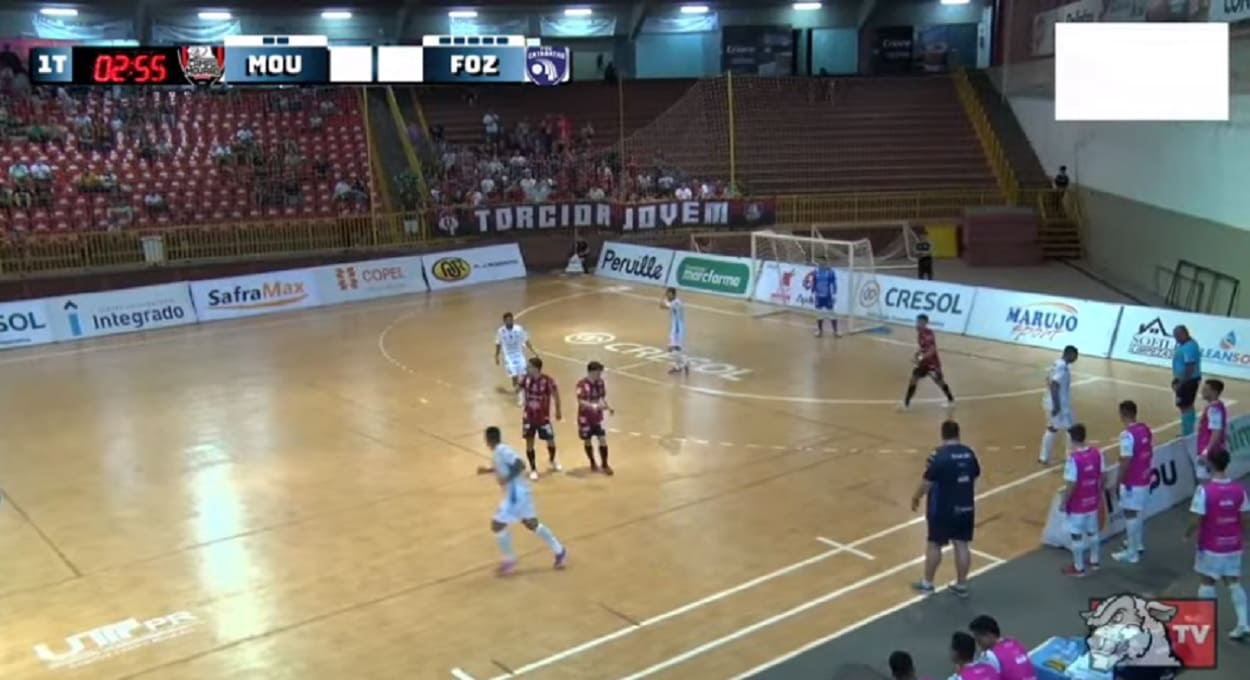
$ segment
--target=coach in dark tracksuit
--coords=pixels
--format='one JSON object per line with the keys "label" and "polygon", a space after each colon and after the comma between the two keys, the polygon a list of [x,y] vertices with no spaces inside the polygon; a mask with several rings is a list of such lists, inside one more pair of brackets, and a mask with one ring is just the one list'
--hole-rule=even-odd
{"label": "coach in dark tracksuit", "polygon": [[950,587],[951,591],[961,597],[968,596],[967,581],[971,558],[969,545],[973,538],[975,518],[975,483],[980,475],[979,463],[973,450],[960,442],[960,429],[958,423],[948,420],[941,424],[942,442],[928,458],[923,478],[912,498],[912,511],[918,510],[922,498],[927,496],[926,517],[928,531],[923,579],[913,584],[914,589],[923,593],[931,593],[934,589],[934,579],[942,558],[941,549],[949,543],[953,545],[956,569],[956,581]]}

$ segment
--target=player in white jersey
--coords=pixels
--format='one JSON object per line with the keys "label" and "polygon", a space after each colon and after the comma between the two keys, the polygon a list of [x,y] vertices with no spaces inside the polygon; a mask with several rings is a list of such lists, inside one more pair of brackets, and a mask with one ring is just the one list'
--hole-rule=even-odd
{"label": "player in white jersey", "polygon": [[517,395],[518,406],[523,402],[521,394],[517,389],[521,378],[525,375],[527,363],[526,350],[532,355],[537,356],[526,331],[519,324],[515,324],[513,313],[504,313],[503,318],[503,325],[497,330],[495,348],[495,364],[504,366],[510,378],[512,385],[510,392]]}
{"label": "player in white jersey", "polygon": [[492,455],[492,466],[478,466],[478,474],[494,474],[503,492],[503,496],[491,522],[491,528],[503,558],[496,572],[502,576],[511,572],[516,561],[508,525],[519,522],[537,535],[555,554],[554,568],[559,569],[563,568],[568,552],[551,531],[538,520],[530,490],[524,479],[525,464],[515,450],[502,443],[501,432],[498,427],[490,426],[485,431],[485,442]]}
{"label": "player in white jersey", "polygon": [[669,286],[666,290],[664,299],[661,303],[661,307],[668,310],[670,322],[669,331],[669,339],[667,348],[673,360],[670,366],[669,373],[689,372],[689,367],[684,350],[685,338],[684,304],[677,298],[677,289]]}
{"label": "player in white jersey", "polygon": [[1057,432],[1068,432],[1074,423],[1070,398],[1071,377],[1070,365],[1076,362],[1079,356],[1078,348],[1070,345],[1064,348],[1061,358],[1053,363],[1048,373],[1046,383],[1046,392],[1043,403],[1048,419],[1047,427],[1041,441],[1039,461],[1042,465],[1049,464],[1051,450]]}

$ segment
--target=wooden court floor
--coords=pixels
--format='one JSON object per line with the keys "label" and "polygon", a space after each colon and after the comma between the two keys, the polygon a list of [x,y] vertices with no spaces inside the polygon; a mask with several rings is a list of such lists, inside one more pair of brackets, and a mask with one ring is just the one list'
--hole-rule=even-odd
{"label": "wooden court floor", "polygon": [[[908,328],[886,335],[815,339],[803,318],[751,319],[739,301],[687,295],[691,353],[708,361],[687,379],[668,376],[658,350],[668,330],[656,290],[553,277],[0,355],[0,421],[4,434],[0,480],[0,678],[323,679],[505,678],[729,678],[912,599],[907,585],[918,576],[924,528],[907,502],[944,414],[932,385],[922,386],[918,408],[896,413],[913,349]],[[945,369],[960,402],[954,413],[983,462],[975,569],[986,569],[1037,547],[1048,501],[1060,478],[1034,461],[1044,419],[1040,404],[1044,372],[1055,353],[940,335]],[[499,489],[473,470],[486,459],[481,429],[498,423],[516,447],[520,412],[498,390],[504,378],[492,360],[494,330],[505,310],[517,312],[565,393],[566,420],[557,426],[565,472],[534,484],[539,515],[569,547],[569,569],[554,573],[541,542],[518,530],[521,570],[505,580],[491,574],[498,557],[487,528]],[[1075,366],[1074,409],[1098,440],[1113,441],[1118,400],[1135,398],[1145,420],[1174,435],[1174,414],[1162,371],[1086,358]],[[608,365],[614,477],[590,476],[574,434],[573,385],[590,358]]]}

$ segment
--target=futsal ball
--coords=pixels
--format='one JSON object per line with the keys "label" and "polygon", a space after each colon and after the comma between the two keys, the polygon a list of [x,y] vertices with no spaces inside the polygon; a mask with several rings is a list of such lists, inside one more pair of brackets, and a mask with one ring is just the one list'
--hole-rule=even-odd
{"label": "futsal ball", "polygon": [[917,352],[914,356],[912,361],[913,365],[917,365],[918,366],[921,362],[923,355],[921,352]]}

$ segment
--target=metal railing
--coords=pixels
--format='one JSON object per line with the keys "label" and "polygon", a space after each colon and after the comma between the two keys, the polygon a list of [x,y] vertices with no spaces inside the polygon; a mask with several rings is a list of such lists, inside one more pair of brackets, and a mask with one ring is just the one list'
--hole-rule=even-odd
{"label": "metal railing", "polygon": [[980,100],[965,71],[961,69],[954,72],[953,80],[958,97],[969,120],[972,125],[1005,199],[1009,205],[1020,205],[1020,186],[1013,168]]}

